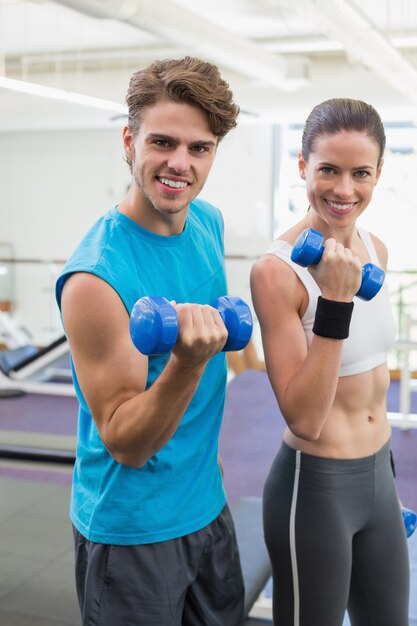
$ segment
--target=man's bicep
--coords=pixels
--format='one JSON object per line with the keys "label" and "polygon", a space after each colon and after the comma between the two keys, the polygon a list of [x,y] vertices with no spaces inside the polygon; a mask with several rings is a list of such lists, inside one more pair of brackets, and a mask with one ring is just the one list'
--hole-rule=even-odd
{"label": "man's bicep", "polygon": [[139,353],[132,343],[129,332],[129,318],[125,308],[117,293],[106,283],[96,276],[85,274],[77,274],[72,276],[64,287],[62,298],[62,311],[64,323],[80,388],[99,428],[106,425],[117,408],[124,402],[145,389],[148,363],[147,358]]}

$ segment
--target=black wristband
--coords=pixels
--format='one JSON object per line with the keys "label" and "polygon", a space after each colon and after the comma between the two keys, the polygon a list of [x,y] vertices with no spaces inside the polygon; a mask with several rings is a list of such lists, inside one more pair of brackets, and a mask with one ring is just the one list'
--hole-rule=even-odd
{"label": "black wristband", "polygon": [[318,298],[314,324],[313,327],[313,333],[319,336],[336,339],[346,339],[349,335],[349,329],[354,302],[343,302],[330,300],[319,296]]}

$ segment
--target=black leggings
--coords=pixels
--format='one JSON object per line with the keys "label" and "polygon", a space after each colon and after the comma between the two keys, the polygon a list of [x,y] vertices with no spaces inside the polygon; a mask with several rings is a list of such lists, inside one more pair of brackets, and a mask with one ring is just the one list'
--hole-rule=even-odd
{"label": "black leggings", "polygon": [[408,626],[409,594],[409,564],[405,531],[390,462],[389,442],[376,454],[358,459],[328,459],[305,454],[295,450],[283,443],[272,465],[264,490],[264,531],[273,571],[273,607],[274,623],[278,626],[341,626],[347,608],[352,626]]}

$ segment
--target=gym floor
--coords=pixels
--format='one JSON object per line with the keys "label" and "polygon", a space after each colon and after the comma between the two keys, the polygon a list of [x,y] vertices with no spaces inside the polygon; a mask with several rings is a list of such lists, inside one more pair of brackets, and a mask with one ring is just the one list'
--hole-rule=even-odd
{"label": "gym floor", "polygon": [[[71,474],[71,466],[1,460],[0,465],[0,622],[3,626],[81,626],[74,588],[72,534],[68,514]],[[231,503],[243,495],[260,496],[265,478],[282,433],[282,425],[264,373],[247,371],[238,376],[229,383],[224,422],[220,445],[225,472],[226,487]],[[393,447],[397,462],[397,479],[399,491],[405,505],[417,509],[416,469],[417,457],[417,430],[401,431],[394,429]],[[411,581],[410,626],[417,626],[417,532],[408,541],[410,555]],[[67,410],[72,411],[68,399],[56,398],[54,416],[65,422]],[[0,400],[0,426],[6,420],[5,429],[10,433],[10,423],[5,414],[6,404]],[[47,403],[44,397],[41,407],[46,411]],[[270,595],[270,583],[266,589],[266,596]],[[349,626],[347,617],[343,626]]]}
{"label": "gym floor", "polygon": [[[0,532],[3,540],[0,549],[0,558],[2,565],[0,572],[0,623],[4,626],[80,626],[80,622],[73,577],[73,549],[71,527],[68,517],[69,485],[48,484],[20,478],[0,476]],[[262,619],[250,619],[250,626],[269,625],[271,621]],[[0,470],[11,467],[7,464],[0,463]],[[58,465],[54,470],[60,472]]]}
{"label": "gym floor", "polygon": [[[68,516],[69,485],[50,484],[12,477],[0,476],[0,535],[2,539],[0,550],[0,623],[4,626],[80,626],[80,622],[73,578],[73,553],[71,527]],[[410,615],[410,626],[417,626],[417,533],[408,540],[412,577]],[[348,626],[350,621],[346,618],[343,626]],[[0,463],[0,469],[4,469],[6,464]]]}
{"label": "gym floor", "polygon": [[0,623],[5,626],[80,626],[80,621],[76,600],[73,576],[73,555],[71,527],[68,516],[69,486],[39,482],[11,477],[0,476],[0,532],[1,540],[0,557],[2,565],[0,569]]}

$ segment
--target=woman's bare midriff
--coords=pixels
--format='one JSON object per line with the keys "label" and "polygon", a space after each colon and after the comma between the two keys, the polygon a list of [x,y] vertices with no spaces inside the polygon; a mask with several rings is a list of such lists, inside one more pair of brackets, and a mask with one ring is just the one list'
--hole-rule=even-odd
{"label": "woman's bare midriff", "polygon": [[339,378],[335,401],[332,409],[321,432],[320,437],[315,441],[308,441],[297,437],[287,428],[284,434],[284,440],[290,447],[315,456],[344,459],[365,457],[373,454],[380,450],[389,439],[391,435],[391,429],[387,419],[386,404],[386,395],[390,380],[387,365],[383,364],[369,371],[356,375]]}

